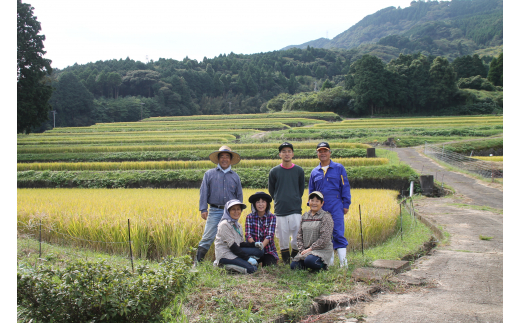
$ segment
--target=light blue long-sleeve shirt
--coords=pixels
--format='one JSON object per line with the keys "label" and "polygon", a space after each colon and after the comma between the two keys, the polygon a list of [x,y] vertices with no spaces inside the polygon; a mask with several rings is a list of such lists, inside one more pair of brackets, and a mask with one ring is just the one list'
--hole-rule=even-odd
{"label": "light blue long-sleeve shirt", "polygon": [[200,190],[199,210],[202,212],[206,212],[208,208],[208,204],[219,205],[225,205],[228,200],[237,199],[243,202],[243,195],[241,183],[239,176],[232,170],[224,172],[221,168],[217,167],[207,171],[204,175]]}

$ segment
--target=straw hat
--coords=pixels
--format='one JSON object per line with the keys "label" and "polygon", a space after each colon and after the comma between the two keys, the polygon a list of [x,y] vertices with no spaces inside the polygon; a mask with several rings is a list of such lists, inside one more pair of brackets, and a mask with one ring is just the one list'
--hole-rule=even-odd
{"label": "straw hat", "polygon": [[218,154],[222,152],[226,152],[232,155],[230,166],[235,165],[239,163],[241,158],[239,154],[235,152],[232,151],[230,147],[223,145],[218,151],[212,152],[209,156],[209,158],[213,163],[218,164]]}

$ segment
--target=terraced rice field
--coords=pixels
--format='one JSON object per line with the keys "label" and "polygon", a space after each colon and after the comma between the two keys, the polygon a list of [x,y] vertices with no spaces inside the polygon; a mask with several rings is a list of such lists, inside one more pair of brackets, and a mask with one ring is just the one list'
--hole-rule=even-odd
{"label": "terraced rice field", "polygon": [[[245,198],[261,189],[266,191],[268,171],[280,163],[277,147],[288,139],[295,147],[295,163],[303,167],[307,178],[311,170],[319,163],[315,153],[316,145],[322,141],[329,141],[333,151],[333,160],[347,166],[356,185],[387,185],[381,183],[407,183],[417,176],[408,166],[400,164],[395,152],[376,149],[377,158],[366,158],[366,149],[390,136],[400,139],[399,144],[423,144],[425,138],[442,142],[461,137],[484,137],[502,133],[503,117],[465,117],[364,119],[340,121],[340,116],[330,112],[285,112],[269,114],[240,115],[157,117],[135,122],[97,124],[89,127],[57,128],[41,134],[19,135],[17,144],[19,185],[23,187],[56,187],[52,189],[18,189],[18,229],[20,233],[35,234],[35,224],[42,220],[46,228],[43,233],[45,241],[71,244],[116,253],[126,253],[126,221],[130,218],[132,225],[132,242],[138,256],[155,259],[168,254],[181,255],[187,253],[200,239],[204,223],[198,212],[198,189],[146,189],[150,187],[195,187],[205,170],[216,166],[207,159],[209,154],[225,144],[242,155],[242,161],[234,167],[242,178]],[[365,247],[381,243],[395,232],[398,207],[396,201],[397,191],[361,189],[354,187],[352,191],[353,206],[347,216],[345,231],[351,251],[360,247],[358,204],[363,208]],[[139,189],[60,189],[60,187],[143,187]]]}

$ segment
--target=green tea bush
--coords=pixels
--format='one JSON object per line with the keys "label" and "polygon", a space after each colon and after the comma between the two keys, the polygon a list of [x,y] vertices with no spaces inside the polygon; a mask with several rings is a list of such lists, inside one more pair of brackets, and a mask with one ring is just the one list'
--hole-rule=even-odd
{"label": "green tea bush", "polygon": [[[199,188],[206,169],[184,169],[180,170],[150,170],[108,171],[17,171],[17,188],[71,188],[75,187],[82,188],[140,188],[144,187],[165,188],[187,188],[191,187]],[[366,187],[362,181],[375,181],[386,182],[380,188],[392,188],[392,181],[408,180],[417,174],[410,166],[401,164],[402,165],[361,166],[345,167],[349,181],[357,185],[350,185],[355,188],[361,188]],[[241,180],[242,188],[266,188],[268,184],[268,174],[272,167],[256,167],[254,168],[239,168],[235,169]],[[313,167],[302,167],[305,174],[305,181],[307,185]]]}
{"label": "green tea bush", "polygon": [[135,275],[127,269],[112,268],[105,261],[97,262],[75,261],[64,269],[56,269],[46,266],[41,266],[37,269],[21,268],[17,274],[17,304],[22,308],[20,315],[23,319],[41,322],[159,322],[161,318],[161,311],[166,308],[195,276],[189,270],[190,261],[189,256],[179,258],[165,257],[156,270],[143,266],[139,266]]}

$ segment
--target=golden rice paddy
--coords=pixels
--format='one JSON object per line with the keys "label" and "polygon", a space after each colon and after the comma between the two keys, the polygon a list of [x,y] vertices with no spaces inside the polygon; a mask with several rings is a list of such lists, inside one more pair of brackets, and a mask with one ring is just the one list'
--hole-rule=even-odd
{"label": "golden rice paddy", "polygon": [[[111,253],[128,253],[128,219],[130,219],[130,232],[134,256],[155,259],[168,255],[185,255],[198,244],[204,230],[205,221],[199,216],[199,189],[17,189],[17,206],[18,234],[31,234],[37,238],[40,219],[42,223],[42,240],[49,243],[63,243]],[[389,190],[361,189],[352,189],[352,203],[349,213],[345,217],[345,235],[349,242],[349,249],[359,249],[361,245],[359,221],[359,205],[361,205],[364,242],[366,247],[376,245],[384,241],[396,231],[399,209],[396,199],[398,192]],[[244,200],[254,193],[259,189],[244,189]],[[240,221],[243,224],[250,207],[244,211]],[[303,212],[307,211],[305,192],[302,206]],[[214,255],[212,247],[209,255]]]}

